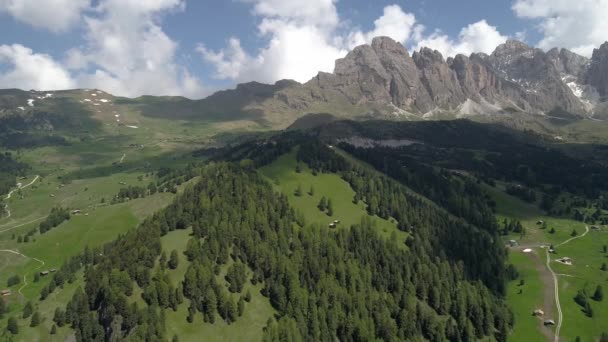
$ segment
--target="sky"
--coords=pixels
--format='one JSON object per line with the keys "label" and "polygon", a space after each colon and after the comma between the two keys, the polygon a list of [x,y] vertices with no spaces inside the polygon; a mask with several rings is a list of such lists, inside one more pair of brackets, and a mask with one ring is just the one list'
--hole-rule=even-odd
{"label": "sky", "polygon": [[253,81],[272,83],[284,78],[305,82],[321,71],[332,72],[335,60],[343,57],[356,46],[368,43],[376,36],[388,36],[401,43],[411,52],[426,46],[440,51],[445,57],[476,52],[491,53],[495,47],[509,39],[517,39],[544,50],[554,47],[564,47],[590,58],[593,49],[608,39],[608,0],[314,0],[0,0],[0,88],[51,90],[81,88],[97,88],[119,96],[135,97],[142,95],[179,95],[191,98],[202,98],[218,90],[233,87],[238,83]]}

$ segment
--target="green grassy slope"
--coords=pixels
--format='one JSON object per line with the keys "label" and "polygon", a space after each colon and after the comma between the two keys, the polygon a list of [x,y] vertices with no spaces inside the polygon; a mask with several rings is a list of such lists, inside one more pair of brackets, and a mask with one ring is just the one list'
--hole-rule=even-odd
{"label": "green grassy slope", "polygon": [[[274,186],[278,190],[287,195],[291,205],[302,213],[306,219],[306,224],[318,224],[326,226],[335,220],[340,220],[338,227],[349,227],[360,222],[362,217],[368,216],[365,203],[361,202],[354,204],[353,199],[355,194],[350,185],[335,174],[319,174],[314,176],[309,168],[301,163],[301,173],[296,172],[297,162],[295,156],[296,150],[280,157],[274,162],[264,167],[260,171]],[[405,241],[407,233],[398,230],[395,220],[387,221],[374,215],[372,221],[382,235],[388,238],[394,233],[399,241]],[[318,203],[323,196],[332,200],[334,213],[331,217],[317,208]],[[300,185],[303,192],[301,196],[297,196],[293,193]],[[308,194],[312,185],[315,194]]]}
{"label": "green grassy slope", "polygon": [[[602,252],[602,246],[608,244],[608,232],[590,231],[587,235],[576,239],[562,246],[556,247],[557,255],[551,255],[551,266],[558,275],[559,293],[561,308],[563,312],[563,323],[560,334],[561,341],[573,341],[578,335],[584,341],[596,340],[600,334],[608,330],[608,300],[598,302],[590,299],[594,313],[593,317],[587,317],[580,306],[573,300],[579,290],[586,289],[590,297],[598,284],[608,289],[608,273],[600,270],[602,263],[608,261],[608,256]],[[585,231],[585,224],[574,220],[547,216],[537,207],[506,194],[496,187],[488,190],[497,204],[497,213],[500,218],[515,218],[521,221],[527,232],[523,238],[514,235],[504,238],[519,240],[522,245],[530,246],[539,256],[543,266],[546,261],[545,251],[537,247],[544,243],[550,243],[556,246],[570,238],[574,228],[580,237]],[[519,279],[509,283],[507,300],[515,315],[516,321],[511,340],[540,340],[544,337],[540,332],[539,320],[531,315],[533,310],[542,307],[544,289],[536,265],[530,258],[519,250],[512,249],[508,260],[515,265],[525,281],[524,287],[519,287]],[[565,256],[572,257],[573,266],[566,266],[554,260]],[[547,230],[536,223],[540,220],[547,222]],[[555,229],[555,233],[550,233],[551,228]],[[523,293],[518,293],[521,288]]]}

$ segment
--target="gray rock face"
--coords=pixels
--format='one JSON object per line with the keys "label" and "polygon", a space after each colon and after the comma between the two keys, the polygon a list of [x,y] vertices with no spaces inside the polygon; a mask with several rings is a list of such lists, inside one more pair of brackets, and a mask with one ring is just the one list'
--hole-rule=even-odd
{"label": "gray rock face", "polygon": [[[492,54],[474,53],[469,56],[461,55],[446,59],[437,51],[425,47],[410,55],[402,45],[387,37],[377,37],[370,44],[357,47],[336,62],[333,73],[322,72],[303,85],[292,81],[281,81],[271,86],[253,83],[237,87],[233,92],[246,99],[243,103],[249,110],[258,113],[273,113],[276,122],[285,114],[296,116],[312,112],[326,112],[341,116],[362,115],[366,117],[377,115],[455,115],[498,114],[515,111],[573,118],[597,115],[600,104],[608,99],[608,42],[595,50],[591,60],[565,49],[556,48],[546,52],[512,39],[498,46]],[[233,103],[224,99],[219,104]]]}
{"label": "gray rock face", "polygon": [[600,96],[601,101],[608,101],[608,42],[604,42],[598,49],[594,49],[586,79],[586,83],[592,86],[596,89]]}
{"label": "gray rock face", "polygon": [[518,41],[510,40],[500,46],[490,55],[478,53],[470,56],[459,55],[446,61],[439,52],[424,47],[410,56],[402,45],[385,36],[374,39],[371,45],[363,45],[356,48],[345,57],[336,61],[334,74],[322,73],[306,84],[307,88],[338,94],[345,97],[354,105],[365,103],[392,105],[413,113],[425,113],[434,109],[453,111],[469,99],[478,103],[484,102],[503,108],[508,107],[536,113],[564,112],[575,115],[584,115],[587,110],[563,79],[562,75],[572,75],[578,79],[587,71],[588,60],[565,49],[554,49],[547,53]]}

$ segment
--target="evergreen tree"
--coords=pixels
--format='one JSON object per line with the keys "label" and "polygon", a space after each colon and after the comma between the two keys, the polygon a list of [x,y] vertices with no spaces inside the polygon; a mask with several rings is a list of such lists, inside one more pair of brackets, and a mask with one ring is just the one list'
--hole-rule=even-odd
{"label": "evergreen tree", "polygon": [[241,296],[237,304],[238,315],[239,317],[243,315],[245,307],[245,302],[243,297]]}
{"label": "evergreen tree", "polygon": [[166,251],[163,250],[160,257],[159,262],[160,267],[161,267],[163,270],[167,262],[167,258]]}
{"label": "evergreen tree", "polygon": [[549,231],[550,234],[555,234],[555,232],[556,232],[554,227],[551,227],[551,229]]}
{"label": "evergreen tree", "polygon": [[327,215],[329,216],[333,216],[334,212],[333,211],[333,204],[331,199],[328,199],[327,204]]}
{"label": "evergreen tree", "polygon": [[40,276],[39,272],[35,272],[34,274],[34,278],[33,279],[34,283],[35,283],[39,282],[40,278]]}
{"label": "evergreen tree", "polygon": [[35,327],[39,325],[40,323],[40,315],[38,311],[36,311],[32,316],[30,324],[30,327]]}
{"label": "evergreen tree", "polygon": [[593,310],[589,302],[587,301],[584,309],[585,313],[588,317],[592,318],[594,314]]}
{"label": "evergreen tree", "polygon": [[171,269],[175,269],[178,267],[179,261],[177,250],[175,250],[175,249],[171,251],[170,257],[168,263],[168,267]]}
{"label": "evergreen tree", "polygon": [[602,333],[600,337],[599,342],[608,342],[608,334],[607,332],[603,332],[605,333]]}
{"label": "evergreen tree", "polygon": [[24,307],[23,312],[22,318],[26,319],[26,318],[30,317],[31,314],[32,316],[33,310],[33,306],[31,302],[32,301],[28,301]]}
{"label": "evergreen tree", "polygon": [[608,252],[608,246],[607,245],[603,245],[603,252],[606,253]]}
{"label": "evergreen tree", "polygon": [[249,289],[248,289],[245,295],[245,298],[244,298],[246,302],[250,302],[251,300],[251,293]]}
{"label": "evergreen tree", "polygon": [[320,211],[324,212],[326,210],[327,206],[327,200],[325,196],[322,196],[320,200],[318,205],[317,206]]}
{"label": "evergreen tree", "polygon": [[51,335],[55,335],[57,332],[57,326],[54,324],[51,329],[50,332]]}
{"label": "evergreen tree", "polygon": [[578,236],[576,235],[578,234],[576,230],[577,229],[573,229],[570,235],[572,237]]}
{"label": "evergreen tree", "polygon": [[294,195],[298,197],[300,197],[302,194],[302,188],[301,184],[298,184],[298,185],[295,191],[294,190]]}
{"label": "evergreen tree", "polygon": [[608,266],[605,262],[603,263],[602,264],[602,265],[600,269],[603,271],[607,271],[608,270]]}
{"label": "evergreen tree", "polygon": [[16,318],[12,317],[11,316],[8,320],[7,325],[7,329],[11,334],[15,335],[19,333],[19,327]]}
{"label": "evergreen tree", "polygon": [[315,193],[314,188],[311,184],[308,194],[311,196],[314,196]]}
{"label": "evergreen tree", "polygon": [[592,298],[597,301],[602,301],[603,299],[603,289],[601,285],[597,285],[596,289]]}
{"label": "evergreen tree", "polygon": [[4,316],[4,315],[8,310],[7,305],[3,298],[1,296],[0,299],[0,318],[1,320]]}

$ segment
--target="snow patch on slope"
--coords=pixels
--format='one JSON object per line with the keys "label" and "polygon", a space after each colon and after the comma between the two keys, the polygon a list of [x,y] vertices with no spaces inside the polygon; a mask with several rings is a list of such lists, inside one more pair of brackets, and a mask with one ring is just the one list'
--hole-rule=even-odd
{"label": "snow patch on slope", "polygon": [[592,111],[599,102],[600,98],[598,91],[591,85],[583,84],[578,83],[578,78],[572,75],[566,74],[562,74],[562,80],[569,88],[572,92],[581,102],[585,107],[586,111]]}

